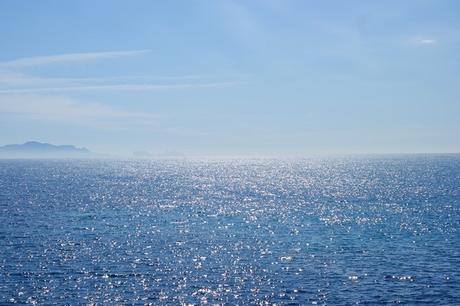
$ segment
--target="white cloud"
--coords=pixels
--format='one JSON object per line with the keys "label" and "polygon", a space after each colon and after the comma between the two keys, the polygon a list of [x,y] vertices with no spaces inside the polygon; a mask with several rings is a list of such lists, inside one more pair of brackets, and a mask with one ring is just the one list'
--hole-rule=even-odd
{"label": "white cloud", "polygon": [[14,94],[12,95],[0,95],[0,117],[10,117],[41,120],[64,123],[68,123],[86,125],[92,125],[103,122],[106,123],[114,123],[118,122],[125,123],[132,122],[144,124],[154,124],[157,118],[151,113],[129,111],[94,102],[89,103],[66,97],[45,95],[27,94]]}
{"label": "white cloud", "polygon": [[220,82],[231,79],[247,79],[252,76],[248,74],[239,74],[215,75],[189,75],[167,76],[121,76],[105,77],[63,78],[32,76],[17,72],[0,72],[0,89],[24,87],[35,87],[39,86],[46,87],[60,87],[64,86],[68,87],[94,84],[114,84],[114,82],[125,83],[129,83],[134,82],[138,83],[142,82],[143,84],[161,81],[176,82],[182,81],[193,82],[201,81],[209,83],[210,82]]}
{"label": "white cloud", "polygon": [[[88,53],[72,53],[57,55],[22,58],[10,61],[0,62],[0,94],[54,93],[69,92],[96,91],[157,91],[225,87],[233,84],[233,82],[215,82],[216,77],[207,75],[192,75],[161,77],[134,77],[130,76],[116,77],[82,78],[59,78],[36,76],[32,76],[21,72],[21,68],[32,66],[63,62],[69,62],[116,58],[129,56],[133,56],[149,52],[149,50],[133,50],[129,51],[94,52]],[[207,77],[208,81],[198,83],[197,79],[206,79]],[[173,81],[177,81],[172,84],[164,84],[164,81]],[[162,84],[155,84],[155,80],[158,81],[163,80]],[[176,83],[181,80],[189,83]]]}
{"label": "white cloud", "polygon": [[412,43],[416,45],[435,45],[437,43],[436,39],[427,37],[416,37],[411,40]]}
{"label": "white cloud", "polygon": [[131,50],[127,51],[120,51],[100,52],[78,53],[69,53],[56,55],[44,56],[40,56],[21,58],[9,61],[0,62],[0,67],[5,68],[17,68],[33,66],[44,65],[55,63],[73,62],[93,60],[110,59],[118,58],[123,57],[134,56],[142,54],[150,51],[148,50]]}
{"label": "white cloud", "polygon": [[46,86],[50,87],[55,86],[66,86],[83,84],[115,81],[119,81],[127,78],[116,78],[112,77],[100,78],[57,78],[41,77],[26,75],[22,73],[14,72],[15,73],[9,72],[0,72],[0,88],[4,87],[4,89],[10,87],[22,87],[26,86],[30,87],[37,86]]}
{"label": "white cloud", "polygon": [[91,85],[73,86],[51,87],[14,88],[0,89],[0,94],[27,93],[38,93],[61,92],[90,91],[153,91],[176,90],[196,89],[205,88],[215,88],[233,85],[235,83],[229,82],[217,82],[215,83],[180,84],[113,84]]}

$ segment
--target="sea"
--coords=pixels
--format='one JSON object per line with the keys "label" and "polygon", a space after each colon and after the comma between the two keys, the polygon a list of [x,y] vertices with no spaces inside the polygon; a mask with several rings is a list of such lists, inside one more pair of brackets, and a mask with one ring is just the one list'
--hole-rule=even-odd
{"label": "sea", "polygon": [[301,159],[149,160],[0,160],[0,305],[372,305],[393,304],[416,305],[460,305],[460,154],[420,155],[372,155]]}

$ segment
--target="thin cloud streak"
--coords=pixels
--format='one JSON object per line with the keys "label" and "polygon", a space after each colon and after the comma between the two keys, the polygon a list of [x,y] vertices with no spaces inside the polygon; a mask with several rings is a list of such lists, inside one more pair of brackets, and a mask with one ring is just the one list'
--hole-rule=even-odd
{"label": "thin cloud streak", "polygon": [[432,38],[421,38],[420,37],[412,39],[412,43],[416,45],[433,45],[437,44],[437,43],[436,39]]}
{"label": "thin cloud streak", "polygon": [[59,87],[35,88],[7,89],[0,90],[0,94],[29,93],[65,92],[86,91],[158,91],[181,90],[195,89],[228,87],[234,85],[234,82],[221,82],[219,83],[191,84],[157,85],[159,84],[125,84],[103,85],[94,85]]}
{"label": "thin cloud streak", "polygon": [[81,86],[85,84],[96,83],[106,83],[115,81],[122,82],[131,79],[138,79],[141,77],[131,77],[127,76],[119,77],[78,78],[59,78],[41,77],[31,76],[20,73],[0,73],[0,87],[16,87],[14,88],[29,87],[36,86],[38,89],[38,86],[47,87],[77,86]]}
{"label": "thin cloud streak", "polygon": [[35,66],[57,63],[74,62],[94,60],[110,59],[114,59],[124,57],[137,56],[151,51],[149,50],[146,49],[142,50],[116,51],[104,52],[73,53],[45,56],[41,56],[29,57],[21,58],[9,61],[0,62],[0,67],[5,68],[17,68]]}
{"label": "thin cloud streak", "polygon": [[10,118],[15,117],[30,119],[67,123],[82,125],[106,124],[110,123],[151,125],[157,123],[157,118],[154,114],[147,112],[131,111],[110,106],[106,104],[95,102],[85,102],[67,97],[50,95],[24,94],[0,95],[0,117]]}
{"label": "thin cloud streak", "polygon": [[136,82],[138,85],[141,81],[143,84],[148,83],[162,81],[184,81],[219,82],[228,82],[234,79],[247,79],[252,76],[248,74],[209,75],[189,75],[167,76],[148,76],[144,75],[100,77],[74,78],[60,78],[32,76],[20,73],[4,73],[0,72],[0,88],[7,89],[5,88],[11,89],[11,87],[18,88],[47,87],[59,87],[88,86],[92,84],[99,85],[109,85],[110,83],[114,84],[116,82],[121,83]]}

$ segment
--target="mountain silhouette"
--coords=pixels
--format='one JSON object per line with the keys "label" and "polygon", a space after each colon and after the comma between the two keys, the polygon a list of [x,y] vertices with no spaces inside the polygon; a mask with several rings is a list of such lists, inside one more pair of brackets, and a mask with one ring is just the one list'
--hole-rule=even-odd
{"label": "mountain silhouette", "polygon": [[41,158],[39,157],[45,158],[50,157],[57,158],[61,157],[65,158],[69,158],[73,157],[78,158],[90,157],[95,154],[85,148],[78,148],[72,145],[55,145],[47,143],[43,143],[35,141],[29,141],[22,144],[9,144],[4,146],[0,146],[0,157],[4,157],[13,158],[17,157],[20,158],[36,158],[34,157]]}

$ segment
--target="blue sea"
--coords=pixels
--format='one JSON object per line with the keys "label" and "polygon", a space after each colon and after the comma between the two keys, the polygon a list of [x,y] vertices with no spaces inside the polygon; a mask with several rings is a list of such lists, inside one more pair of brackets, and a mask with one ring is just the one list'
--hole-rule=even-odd
{"label": "blue sea", "polygon": [[289,160],[177,160],[140,161],[124,160],[0,160],[0,304],[61,305],[216,305],[353,305],[401,304],[460,305],[460,155],[383,155]]}

